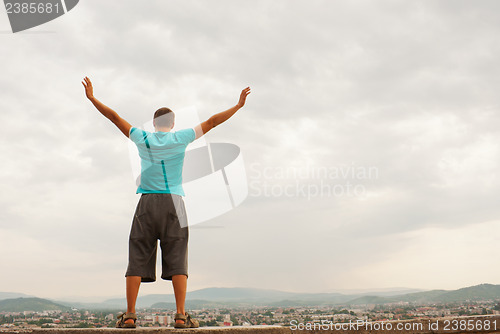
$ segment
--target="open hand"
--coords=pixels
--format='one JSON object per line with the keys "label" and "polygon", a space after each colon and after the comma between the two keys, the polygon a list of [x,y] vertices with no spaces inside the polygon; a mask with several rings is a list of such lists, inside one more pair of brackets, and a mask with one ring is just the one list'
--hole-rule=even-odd
{"label": "open hand", "polygon": [[85,92],[88,99],[90,100],[94,97],[93,94],[93,87],[91,82],[89,78],[87,77],[86,76],[82,82],[82,83],[85,88]]}
{"label": "open hand", "polygon": [[247,96],[251,93],[251,91],[250,87],[246,87],[248,88],[243,89],[240,95],[240,97],[239,101],[237,105],[240,108],[242,108],[245,104]]}

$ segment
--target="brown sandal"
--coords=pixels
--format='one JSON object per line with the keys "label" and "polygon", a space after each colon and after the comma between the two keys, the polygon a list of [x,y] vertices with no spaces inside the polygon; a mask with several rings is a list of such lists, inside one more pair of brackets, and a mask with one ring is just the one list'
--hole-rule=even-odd
{"label": "brown sandal", "polygon": [[[135,313],[123,313],[119,315],[118,314],[117,319],[121,319],[116,322],[116,328],[136,328],[136,324],[137,318]],[[124,321],[131,319],[135,322],[133,323],[127,323]]]}
{"label": "brown sandal", "polygon": [[178,313],[176,313],[174,321],[175,320],[182,320],[185,322],[183,323],[179,323],[175,322],[174,328],[198,328],[199,326],[199,322],[195,319],[191,318],[191,317],[186,311],[185,315]]}

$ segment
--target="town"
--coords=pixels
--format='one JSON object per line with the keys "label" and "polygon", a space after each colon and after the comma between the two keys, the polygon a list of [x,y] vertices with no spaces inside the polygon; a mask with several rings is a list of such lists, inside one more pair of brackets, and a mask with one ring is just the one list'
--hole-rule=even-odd
{"label": "town", "polygon": [[[404,320],[424,318],[455,317],[479,315],[500,315],[500,302],[491,300],[477,302],[471,302],[415,305],[415,303],[403,302],[376,305],[374,304],[357,305],[353,308],[348,306],[296,307],[259,307],[237,308],[219,308],[195,310],[189,310],[190,314],[200,321],[200,326],[246,326],[263,325],[290,326],[294,323],[339,323],[359,321],[375,321]],[[74,308],[70,310],[54,310],[38,312],[29,311],[17,312],[0,312],[0,330],[5,329],[62,328],[99,328],[114,327],[118,312],[98,310],[84,310]],[[174,310],[143,309],[138,312],[138,327],[168,327],[173,326],[173,320]]]}

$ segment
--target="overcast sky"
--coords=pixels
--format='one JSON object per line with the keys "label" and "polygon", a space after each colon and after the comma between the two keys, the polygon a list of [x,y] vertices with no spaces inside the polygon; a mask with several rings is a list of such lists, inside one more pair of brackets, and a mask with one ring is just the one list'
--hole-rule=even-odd
{"label": "overcast sky", "polygon": [[[231,142],[241,148],[250,188],[248,197],[236,210],[190,229],[188,291],[208,287],[250,287],[302,292],[318,292],[396,287],[453,289],[483,283],[500,284],[500,267],[496,264],[500,240],[499,171],[500,81],[500,3],[496,1],[421,1],[217,0],[121,1],[84,0],[65,16],[25,32],[11,34],[6,12],[0,9],[0,111],[2,164],[0,171],[0,291],[22,292],[44,297],[124,295],[129,228],[138,198],[128,155],[128,140],[86,100],[81,82],[84,75],[93,79],[95,96],[137,127],[150,120],[155,109],[164,106],[177,110],[195,105],[202,119],[235,105],[242,87],[253,87],[246,106],[232,119],[206,136],[209,142]],[[172,293],[171,283],[164,281],[141,286],[141,293]]]}

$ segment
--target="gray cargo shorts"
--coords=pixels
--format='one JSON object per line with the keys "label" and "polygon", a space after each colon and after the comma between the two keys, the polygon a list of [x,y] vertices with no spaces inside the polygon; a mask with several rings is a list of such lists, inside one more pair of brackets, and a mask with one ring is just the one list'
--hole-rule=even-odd
{"label": "gray cargo shorts", "polygon": [[184,203],[181,196],[173,194],[153,193],[155,194],[142,194],[137,206],[132,225],[129,241],[129,262],[125,276],[140,276],[142,282],[154,282],[156,278],[156,259],[158,241],[159,239],[162,255],[162,273],[161,278],[165,280],[172,280],[173,275],[188,275],[187,271],[188,265],[188,240],[189,234]]}

